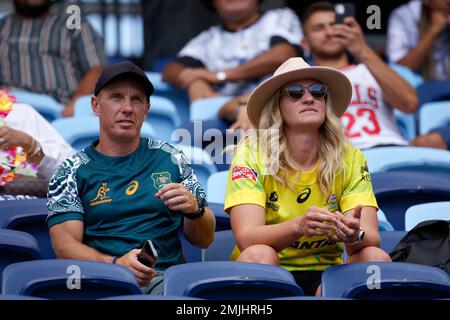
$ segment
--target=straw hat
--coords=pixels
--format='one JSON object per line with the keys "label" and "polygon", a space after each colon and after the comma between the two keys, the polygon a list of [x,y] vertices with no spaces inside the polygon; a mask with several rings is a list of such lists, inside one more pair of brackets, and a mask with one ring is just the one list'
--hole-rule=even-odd
{"label": "straw hat", "polygon": [[247,106],[247,111],[249,119],[254,126],[258,127],[261,115],[264,107],[267,102],[274,94],[278,90],[285,85],[293,81],[304,79],[314,79],[324,84],[328,87],[328,91],[327,95],[332,98],[334,113],[340,118],[347,108],[351,100],[352,94],[352,87],[348,78],[343,74],[335,69],[327,67],[312,67],[301,58],[297,57],[291,58],[286,61],[274,72],[273,76],[261,83],[252,93],[249,98]]}

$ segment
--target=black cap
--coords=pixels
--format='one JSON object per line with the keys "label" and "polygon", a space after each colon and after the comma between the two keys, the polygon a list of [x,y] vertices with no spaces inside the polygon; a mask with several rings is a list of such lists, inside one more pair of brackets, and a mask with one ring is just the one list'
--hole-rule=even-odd
{"label": "black cap", "polygon": [[147,98],[149,98],[154,91],[154,87],[146,75],[144,71],[134,64],[128,61],[118,63],[114,64],[105,68],[97,81],[95,88],[95,95],[97,96],[102,89],[109,83],[113,80],[120,78],[130,79],[134,79],[139,83],[143,85]]}

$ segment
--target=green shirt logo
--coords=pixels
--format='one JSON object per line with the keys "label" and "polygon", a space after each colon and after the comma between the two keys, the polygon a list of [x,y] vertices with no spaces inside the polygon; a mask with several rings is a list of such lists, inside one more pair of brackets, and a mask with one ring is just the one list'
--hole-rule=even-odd
{"label": "green shirt logo", "polygon": [[165,172],[156,173],[152,173],[151,177],[153,181],[154,187],[159,190],[167,184],[171,183],[171,176],[169,172],[165,171]]}

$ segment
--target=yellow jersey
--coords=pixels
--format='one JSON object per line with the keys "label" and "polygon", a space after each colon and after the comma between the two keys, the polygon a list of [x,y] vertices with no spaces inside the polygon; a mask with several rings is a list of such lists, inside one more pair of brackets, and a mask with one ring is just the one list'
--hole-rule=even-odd
{"label": "yellow jersey", "polygon": [[[288,174],[287,179],[289,183],[295,186],[294,191],[275,180],[273,175],[266,174],[267,167],[256,145],[252,146],[247,143],[236,150],[227,183],[225,202],[225,209],[228,213],[232,207],[243,204],[255,204],[265,208],[266,224],[278,224],[298,216],[303,216],[310,206],[320,207],[332,212],[338,211],[345,212],[354,208],[358,205],[378,207],[372,188],[370,177],[365,157],[360,150],[351,146],[346,146],[343,158],[344,168],[337,176],[332,186],[330,195],[326,196],[321,193],[317,179],[317,171],[319,160],[311,171],[303,171],[299,174],[292,173]],[[334,242],[325,236],[315,236],[313,237],[302,237],[279,253],[281,266],[290,271],[316,270],[321,271],[333,265],[337,265],[342,263],[343,244]],[[236,246],[230,259],[235,260],[240,253]]]}

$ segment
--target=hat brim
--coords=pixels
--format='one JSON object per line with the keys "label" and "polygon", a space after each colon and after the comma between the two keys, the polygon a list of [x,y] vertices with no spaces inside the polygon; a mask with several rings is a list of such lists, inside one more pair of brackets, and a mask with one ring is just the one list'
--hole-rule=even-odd
{"label": "hat brim", "polygon": [[101,90],[112,82],[121,79],[132,79],[141,84],[144,88],[145,93],[148,99],[154,92],[154,87],[152,83],[150,81],[147,76],[141,75],[135,72],[131,71],[125,71],[113,76],[99,88],[96,90],[99,91],[94,94],[98,95],[98,94]]}
{"label": "hat brim", "polygon": [[304,79],[314,79],[326,85],[328,89],[328,96],[333,100],[333,110],[337,117],[341,118],[350,103],[352,95],[352,86],[348,78],[340,72],[332,68],[326,67],[310,67],[290,71],[270,78],[259,85],[250,96],[247,105],[247,112],[249,119],[253,125],[257,128],[264,108],[266,104],[273,95],[277,91],[282,87],[287,84],[294,81]]}

